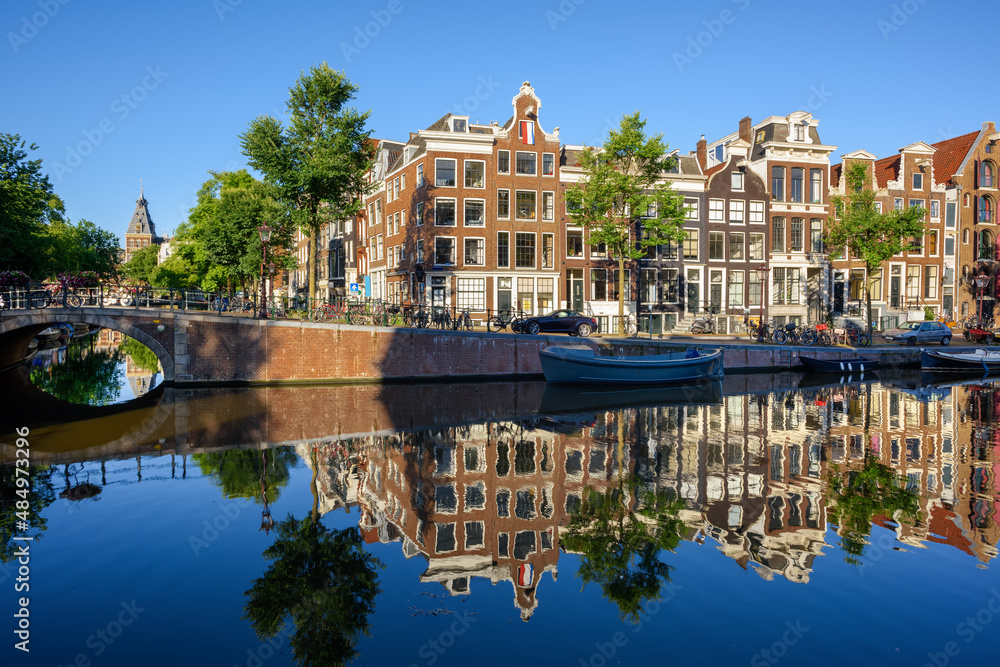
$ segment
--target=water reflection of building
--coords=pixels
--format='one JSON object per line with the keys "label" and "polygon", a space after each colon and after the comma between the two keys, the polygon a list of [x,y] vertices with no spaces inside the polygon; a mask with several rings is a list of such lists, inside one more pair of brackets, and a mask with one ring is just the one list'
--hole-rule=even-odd
{"label": "water reflection of building", "polygon": [[[994,392],[959,388],[952,395],[930,401],[895,389],[862,384],[781,394],[729,396],[714,405],[673,405],[597,413],[591,420],[550,424],[503,422],[341,440],[318,446],[320,506],[323,511],[358,505],[362,514],[360,526],[368,542],[399,542],[407,558],[420,555],[429,563],[420,580],[441,583],[452,595],[469,595],[474,578],[511,583],[522,618],[529,618],[538,604],[537,591],[546,571],[556,578],[561,532],[588,489],[605,490],[622,474],[635,476],[649,491],[668,491],[684,501],[685,540],[716,543],[719,551],[768,580],[777,575],[804,584],[827,544],[827,479],[832,472],[859,469],[868,453],[900,473],[920,499],[920,518],[911,523],[875,516],[874,522],[893,530],[901,542],[914,547],[937,541],[958,548],[985,562],[994,557],[998,536],[995,493],[999,438],[992,427],[976,429],[976,424],[992,423],[999,409]],[[619,418],[624,418],[622,450],[618,450]]]}

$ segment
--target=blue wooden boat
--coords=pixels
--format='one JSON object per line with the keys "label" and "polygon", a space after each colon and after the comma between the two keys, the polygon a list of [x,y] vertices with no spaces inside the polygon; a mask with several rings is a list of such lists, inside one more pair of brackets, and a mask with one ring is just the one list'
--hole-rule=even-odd
{"label": "blue wooden boat", "polygon": [[861,358],[829,360],[799,355],[799,359],[807,371],[815,372],[847,374],[868,372],[877,369],[880,364],[880,360],[876,358]]}
{"label": "blue wooden boat", "polygon": [[569,346],[550,346],[540,350],[541,365],[547,382],[554,383],[613,384],[649,385],[703,381],[724,376],[722,349],[702,350],[694,349],[659,355],[619,357],[597,357],[594,349],[585,345]]}
{"label": "blue wooden boat", "polygon": [[967,352],[944,352],[923,350],[921,357],[921,368],[925,371],[965,371],[981,373],[987,373],[1000,371],[1000,351],[978,349]]}

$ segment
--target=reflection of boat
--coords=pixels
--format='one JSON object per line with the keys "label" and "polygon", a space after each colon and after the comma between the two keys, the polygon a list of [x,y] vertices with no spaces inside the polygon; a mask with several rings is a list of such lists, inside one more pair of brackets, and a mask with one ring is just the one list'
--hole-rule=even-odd
{"label": "reflection of boat", "polygon": [[72,337],[74,340],[88,336],[97,333],[101,328],[100,326],[87,324],[88,323],[72,323],[73,332]]}
{"label": "reflection of boat", "polygon": [[805,367],[807,371],[814,372],[848,374],[860,372],[862,373],[875,370],[880,364],[880,360],[872,358],[859,358],[831,360],[814,358],[800,355],[799,359]]}
{"label": "reflection of boat", "polygon": [[988,351],[980,348],[969,352],[957,352],[923,351],[921,357],[921,366],[923,370],[937,371],[941,369],[946,370],[964,370],[972,372],[985,373],[1000,370],[1000,351]]}
{"label": "reflection of boat", "polygon": [[714,379],[723,377],[722,349],[715,349],[703,352],[694,349],[659,355],[620,357],[597,357],[594,349],[585,345],[551,346],[540,350],[541,365],[547,381],[551,383],[569,383],[649,385]]}
{"label": "reflection of boat", "polygon": [[575,414],[590,413],[615,408],[653,406],[675,404],[720,404],[722,400],[722,382],[717,380],[686,386],[650,387],[627,387],[599,388],[550,384],[545,386],[538,412],[544,414]]}
{"label": "reflection of boat", "polygon": [[72,325],[65,323],[59,323],[53,326],[59,330],[59,334],[58,339],[63,342],[67,342],[73,337],[74,329]]}
{"label": "reflection of boat", "polygon": [[31,359],[37,354],[40,344],[37,338],[35,338],[30,341],[24,360],[26,361]]}
{"label": "reflection of boat", "polygon": [[61,329],[55,326],[51,327],[48,327],[34,336],[38,340],[42,342],[55,340],[59,338],[62,333]]}

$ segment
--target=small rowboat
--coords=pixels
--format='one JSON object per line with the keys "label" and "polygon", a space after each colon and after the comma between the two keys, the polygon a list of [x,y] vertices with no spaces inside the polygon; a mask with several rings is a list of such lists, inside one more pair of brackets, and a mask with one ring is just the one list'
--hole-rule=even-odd
{"label": "small rowboat", "polygon": [[622,384],[635,385],[651,385],[684,382],[698,382],[722,377],[724,373],[722,350],[718,349],[699,351],[694,349],[659,355],[619,357],[597,357],[594,349],[585,345],[571,346],[552,346],[540,350],[540,360],[546,380],[551,383]]}
{"label": "small rowboat", "polygon": [[847,374],[852,373],[861,373],[874,370],[878,368],[880,364],[880,359],[864,358],[860,358],[836,360],[832,360],[818,359],[800,355],[799,359],[805,367],[807,371],[815,372]]}
{"label": "small rowboat", "polygon": [[991,350],[978,349],[968,352],[952,352],[922,351],[921,367],[923,371],[960,370],[983,373],[987,373],[1000,370],[1000,352]]}

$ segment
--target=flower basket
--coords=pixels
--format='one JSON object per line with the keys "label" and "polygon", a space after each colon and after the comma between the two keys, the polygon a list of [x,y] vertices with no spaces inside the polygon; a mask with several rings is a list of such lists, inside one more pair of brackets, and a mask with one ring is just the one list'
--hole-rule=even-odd
{"label": "flower basket", "polygon": [[0,289],[23,288],[27,287],[30,281],[29,276],[24,272],[16,270],[4,270],[0,272]]}

